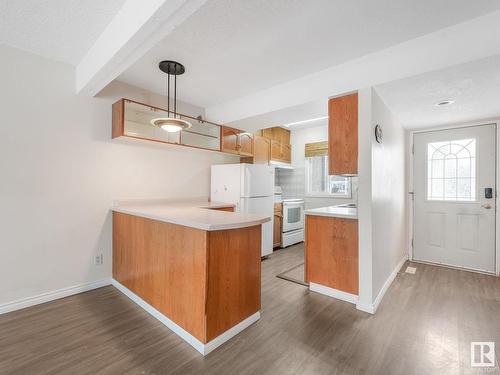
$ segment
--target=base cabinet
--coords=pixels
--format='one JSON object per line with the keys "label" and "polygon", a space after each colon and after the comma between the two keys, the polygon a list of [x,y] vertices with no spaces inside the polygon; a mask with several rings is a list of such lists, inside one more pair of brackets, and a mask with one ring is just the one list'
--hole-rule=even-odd
{"label": "base cabinet", "polygon": [[215,231],[207,231],[126,214],[114,212],[113,217],[113,278],[138,296],[165,316],[204,344],[209,342],[259,311],[261,306],[261,226]]}
{"label": "base cabinet", "polygon": [[344,219],[331,217],[306,215],[306,243],[305,252],[306,258],[306,282],[319,284],[325,286],[341,291],[356,295],[358,294],[358,221],[351,219]]}

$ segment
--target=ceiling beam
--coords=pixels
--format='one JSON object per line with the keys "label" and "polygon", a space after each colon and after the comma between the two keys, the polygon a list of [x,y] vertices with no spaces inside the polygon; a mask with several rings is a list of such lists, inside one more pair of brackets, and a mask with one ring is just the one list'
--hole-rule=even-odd
{"label": "ceiling beam", "polygon": [[122,73],[190,16],[204,4],[206,0],[127,0],[76,68],[76,93],[85,95],[94,96],[108,84]]}
{"label": "ceiling beam", "polygon": [[500,53],[500,10],[475,19],[443,29],[336,66],[254,93],[206,108],[206,117],[217,122],[228,123],[317,100],[325,100],[330,97],[391,81],[408,77],[495,55]]}

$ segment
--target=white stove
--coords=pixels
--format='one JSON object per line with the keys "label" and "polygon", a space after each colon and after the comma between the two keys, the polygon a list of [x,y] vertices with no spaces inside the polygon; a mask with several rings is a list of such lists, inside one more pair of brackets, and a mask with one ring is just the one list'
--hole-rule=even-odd
{"label": "white stove", "polygon": [[290,246],[304,241],[304,212],[305,204],[303,199],[283,199],[283,216],[282,239],[282,247]]}

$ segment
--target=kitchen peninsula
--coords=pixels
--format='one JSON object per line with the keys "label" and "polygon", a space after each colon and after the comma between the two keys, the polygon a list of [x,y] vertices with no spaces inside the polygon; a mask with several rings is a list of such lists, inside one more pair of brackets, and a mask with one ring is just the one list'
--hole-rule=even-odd
{"label": "kitchen peninsula", "polygon": [[305,273],[305,278],[310,286],[310,290],[352,303],[356,303],[358,298],[358,223],[357,208],[348,204],[306,210]]}
{"label": "kitchen peninsula", "polygon": [[205,355],[256,321],[260,318],[261,260],[261,225],[271,219],[260,215],[236,213],[233,205],[202,201],[171,202],[167,201],[134,201],[128,202],[117,202],[113,208],[113,284],[121,291],[185,340],[201,353]]}

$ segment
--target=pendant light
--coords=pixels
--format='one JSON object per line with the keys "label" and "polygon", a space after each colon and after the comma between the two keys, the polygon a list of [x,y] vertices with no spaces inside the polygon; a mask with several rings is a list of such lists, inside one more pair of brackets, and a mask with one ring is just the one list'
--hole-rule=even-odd
{"label": "pendant light", "polygon": [[[183,65],[175,61],[166,60],[159,63],[159,69],[167,75],[167,116],[169,117],[155,118],[151,120],[151,124],[160,128],[168,132],[178,132],[190,128],[192,124],[180,118],[177,114],[176,87],[177,75],[181,75],[186,71]],[[170,111],[170,83],[171,75],[174,75],[174,93],[173,112]]]}

